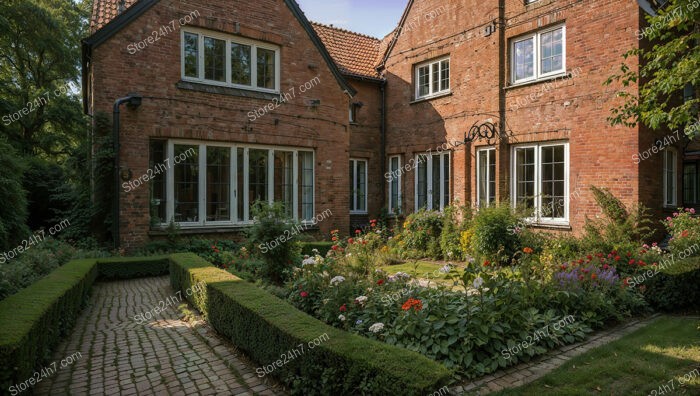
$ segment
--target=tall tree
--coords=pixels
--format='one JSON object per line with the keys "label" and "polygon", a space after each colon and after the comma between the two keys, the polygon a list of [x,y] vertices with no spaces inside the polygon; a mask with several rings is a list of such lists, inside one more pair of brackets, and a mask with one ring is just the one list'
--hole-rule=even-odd
{"label": "tall tree", "polygon": [[634,126],[641,123],[655,129],[667,128],[684,130],[690,139],[700,135],[700,125],[698,121],[700,100],[696,91],[700,86],[700,0],[672,0],[654,16],[646,16],[649,26],[636,33],[640,40],[648,40],[649,45],[630,50],[624,56],[625,61],[631,57],[638,57],[641,64],[637,72],[623,62],[619,74],[612,75],[605,84],[620,83],[625,87],[639,85],[639,94],[622,91],[618,92],[618,96],[625,99],[623,104],[613,109],[609,120],[612,125]]}
{"label": "tall tree", "polygon": [[68,154],[71,147],[76,145],[77,140],[84,139],[86,130],[79,97],[80,39],[86,35],[89,1],[53,0],[3,0],[0,4],[0,118],[0,130],[21,153],[45,156],[60,156]]}

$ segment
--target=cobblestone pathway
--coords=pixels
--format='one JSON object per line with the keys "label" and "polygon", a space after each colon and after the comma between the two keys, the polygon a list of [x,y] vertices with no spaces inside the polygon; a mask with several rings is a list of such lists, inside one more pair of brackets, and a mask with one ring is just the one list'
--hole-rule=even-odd
{"label": "cobblestone pathway", "polygon": [[[53,358],[56,362],[56,372],[39,382],[35,389],[35,395],[279,395],[285,393],[279,388],[262,381],[255,375],[255,367],[240,359],[234,347],[224,341],[202,321],[188,322],[181,320],[176,303],[140,325],[133,316],[151,311],[177,297],[169,285],[168,276],[95,284],[90,304],[80,316],[72,332],[56,349]],[[61,367],[66,360],[73,363]]]}
{"label": "cobblestone pathway", "polygon": [[639,329],[648,325],[660,317],[658,314],[642,320],[634,320],[612,329],[595,333],[578,343],[566,346],[550,352],[531,362],[523,363],[481,378],[473,382],[457,386],[451,389],[452,394],[459,395],[484,395],[504,389],[518,387],[534,381],[562,365],[572,358],[593,349],[616,340]]}

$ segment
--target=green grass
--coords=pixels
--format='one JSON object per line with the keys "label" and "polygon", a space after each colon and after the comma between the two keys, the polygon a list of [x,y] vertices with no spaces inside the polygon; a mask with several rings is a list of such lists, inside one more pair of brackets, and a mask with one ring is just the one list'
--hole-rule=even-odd
{"label": "green grass", "polygon": [[[500,396],[509,395],[644,395],[696,395],[700,393],[700,324],[697,319],[677,317],[661,317],[652,324],[621,339],[590,351],[571,360],[551,373],[532,383],[518,388],[506,390],[495,394]],[[665,393],[660,392],[665,384],[667,388]],[[680,379],[686,384],[681,386]]]}

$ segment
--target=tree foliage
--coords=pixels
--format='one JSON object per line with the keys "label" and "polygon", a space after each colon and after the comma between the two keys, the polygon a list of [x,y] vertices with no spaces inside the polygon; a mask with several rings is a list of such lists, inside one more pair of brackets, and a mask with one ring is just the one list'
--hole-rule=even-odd
{"label": "tree foliage", "polygon": [[[606,82],[606,86],[616,82],[625,87],[639,86],[639,92],[618,91],[618,96],[624,98],[624,103],[613,109],[609,122],[613,125],[634,126],[641,123],[655,129],[667,128],[684,130],[690,138],[700,135],[698,119],[700,101],[696,93],[684,99],[684,92],[692,92],[689,88],[700,89],[700,0],[671,0],[655,17],[647,16],[649,26],[637,32],[638,38],[650,41],[647,49],[644,45],[626,52],[619,74],[612,75]],[[638,71],[626,63],[627,60],[639,58],[640,66]]]}
{"label": "tree foliage", "polygon": [[4,139],[0,138],[0,178],[0,201],[3,203],[0,206],[0,248],[4,251],[16,247],[18,242],[29,237],[29,231],[25,224],[27,213],[27,205],[25,193],[22,187],[22,177],[24,169],[24,165],[20,158],[16,155],[15,151]]}

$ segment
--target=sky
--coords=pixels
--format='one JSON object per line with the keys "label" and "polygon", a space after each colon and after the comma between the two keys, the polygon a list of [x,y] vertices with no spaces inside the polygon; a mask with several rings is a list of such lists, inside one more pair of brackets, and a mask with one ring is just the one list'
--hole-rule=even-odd
{"label": "sky", "polygon": [[386,34],[390,33],[397,24],[409,0],[296,0],[299,4],[309,20],[326,24],[379,38],[383,38]]}

